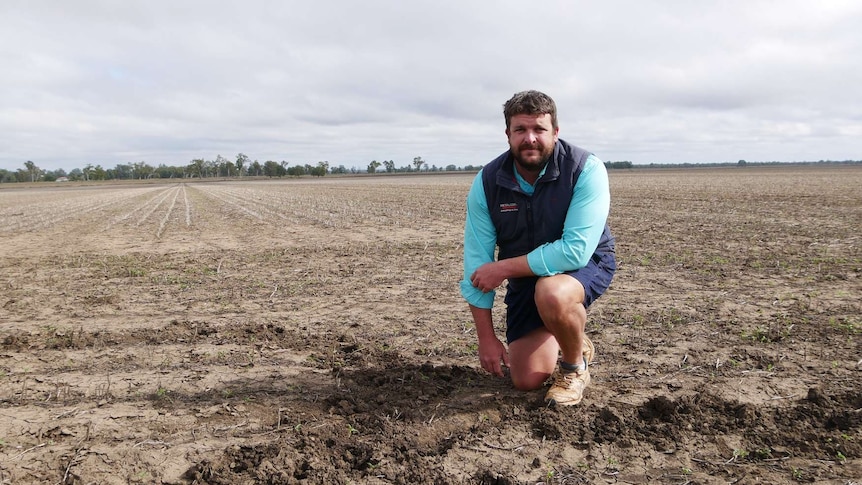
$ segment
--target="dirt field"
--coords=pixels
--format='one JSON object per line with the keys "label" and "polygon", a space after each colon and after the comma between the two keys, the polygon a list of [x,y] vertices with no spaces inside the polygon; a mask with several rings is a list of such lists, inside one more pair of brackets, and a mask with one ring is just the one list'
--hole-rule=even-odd
{"label": "dirt field", "polygon": [[[617,238],[620,267],[610,291],[591,308],[588,331],[598,350],[592,381],[582,406],[556,409],[543,406],[543,391],[519,393],[506,380],[483,374],[477,362],[475,330],[458,289],[465,196],[472,176],[448,175],[153,184],[0,186],[0,483],[343,484],[817,483],[850,484],[862,482],[862,167],[781,168],[612,171],[612,228]],[[502,336],[503,304],[494,312]]]}

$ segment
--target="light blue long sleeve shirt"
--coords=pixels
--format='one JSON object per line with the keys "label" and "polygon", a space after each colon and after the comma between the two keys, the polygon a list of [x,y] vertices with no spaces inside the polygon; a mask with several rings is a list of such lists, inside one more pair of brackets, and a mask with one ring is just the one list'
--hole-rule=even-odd
{"label": "light blue long sleeve shirt", "polygon": [[[562,237],[558,240],[543,244],[526,255],[531,272],[539,276],[548,276],[582,268],[586,265],[597,247],[607,221],[610,208],[610,194],[607,170],[601,160],[591,154],[585,162],[583,170],[575,186],[565,219]],[[467,210],[464,237],[464,275],[460,284],[461,294],[468,303],[479,308],[492,309],[496,291],[484,293],[471,285],[470,277],[481,265],[494,261],[497,238],[495,229],[490,216],[480,171],[473,181],[467,197]],[[532,195],[535,189],[515,171],[516,177],[521,188],[527,195]]]}

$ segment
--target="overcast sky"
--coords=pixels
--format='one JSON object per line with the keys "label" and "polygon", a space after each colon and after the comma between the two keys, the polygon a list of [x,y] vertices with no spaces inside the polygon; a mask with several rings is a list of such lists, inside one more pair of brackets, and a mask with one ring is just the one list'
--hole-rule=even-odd
{"label": "overcast sky", "polygon": [[242,151],[252,160],[366,167],[371,160],[393,160],[399,168],[420,155],[430,165],[483,165],[507,148],[501,105],[518,90],[539,89],[557,100],[562,138],[596,153],[602,160],[641,163],[836,160],[862,160],[862,2],[854,0],[590,1],[433,0],[239,1],[1,0],[0,11],[0,169],[17,170],[30,160],[45,170],[82,168],[86,163],[111,168],[121,163],[185,165],[195,158],[235,157]]}

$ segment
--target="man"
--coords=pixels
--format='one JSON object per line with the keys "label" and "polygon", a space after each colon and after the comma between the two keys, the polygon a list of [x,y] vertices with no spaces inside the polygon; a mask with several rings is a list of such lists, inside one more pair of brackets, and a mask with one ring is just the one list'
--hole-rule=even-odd
{"label": "man", "polygon": [[[464,278],[461,282],[461,293],[469,305],[477,331],[480,361],[483,369],[502,377],[507,366],[514,386],[521,390],[539,389],[553,372],[553,384],[544,398],[549,404],[574,405],[581,402],[585,388],[590,382],[589,364],[595,357],[594,345],[585,334],[586,308],[608,288],[616,268],[613,238],[607,225],[610,202],[608,178],[604,164],[595,156],[558,138],[559,131],[555,102],[548,96],[535,90],[516,94],[503,105],[509,149],[482,169],[474,180],[468,195],[464,242]],[[505,301],[507,308],[507,349],[494,333],[491,310],[496,288],[508,279]]]}

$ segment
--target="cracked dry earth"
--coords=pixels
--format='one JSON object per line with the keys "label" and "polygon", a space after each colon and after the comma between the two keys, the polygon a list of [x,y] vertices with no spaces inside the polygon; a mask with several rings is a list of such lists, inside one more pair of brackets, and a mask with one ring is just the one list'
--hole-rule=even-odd
{"label": "cracked dry earth", "polygon": [[[862,190],[862,167],[791,167],[612,171],[612,227],[618,239],[619,272],[609,292],[591,308],[588,331],[599,353],[583,405],[556,409],[543,406],[543,391],[521,393],[479,369],[474,328],[458,290],[464,205],[471,174],[119,184],[1,186],[0,202],[0,483],[341,484],[823,483],[848,485],[862,480],[862,302]],[[502,336],[503,303],[494,312]]]}

